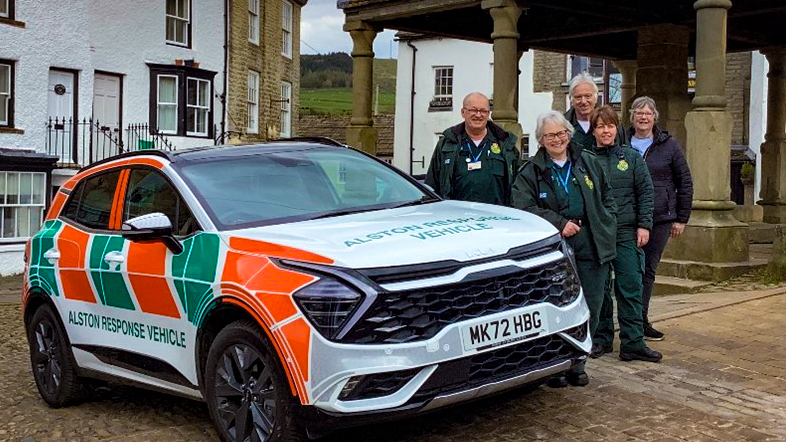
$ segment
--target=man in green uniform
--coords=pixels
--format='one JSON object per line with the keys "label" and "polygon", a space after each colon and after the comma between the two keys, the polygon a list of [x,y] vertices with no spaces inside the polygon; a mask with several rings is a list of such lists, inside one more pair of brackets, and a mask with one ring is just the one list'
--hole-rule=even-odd
{"label": "man in green uniform", "polygon": [[511,202],[510,190],[514,176],[519,164],[519,151],[516,147],[516,137],[489,120],[490,104],[486,96],[478,92],[472,92],[464,98],[461,112],[464,122],[445,130],[440,138],[433,153],[425,181],[442,198],[510,206]]}

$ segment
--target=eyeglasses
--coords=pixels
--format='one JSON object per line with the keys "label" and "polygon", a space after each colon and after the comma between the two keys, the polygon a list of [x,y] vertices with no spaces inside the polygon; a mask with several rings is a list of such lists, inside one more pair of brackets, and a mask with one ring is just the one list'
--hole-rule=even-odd
{"label": "eyeglasses", "polygon": [[582,95],[573,95],[573,100],[580,101],[582,100],[589,101],[593,98],[594,94],[586,94]]}
{"label": "eyeglasses", "polygon": [[568,130],[564,130],[559,132],[553,133],[544,134],[543,139],[548,142],[554,141],[558,136],[561,139],[567,138],[569,136],[569,132]]}
{"label": "eyeglasses", "polygon": [[470,114],[479,114],[485,116],[489,114],[491,110],[486,109],[470,108],[461,108],[465,111]]}
{"label": "eyeglasses", "polygon": [[654,113],[649,111],[635,111],[634,114],[637,117],[649,117],[647,118],[654,116]]}

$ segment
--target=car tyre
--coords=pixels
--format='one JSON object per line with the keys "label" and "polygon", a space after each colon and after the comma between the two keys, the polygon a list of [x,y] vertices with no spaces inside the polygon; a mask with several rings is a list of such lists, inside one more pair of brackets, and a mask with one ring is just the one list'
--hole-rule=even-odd
{"label": "car tyre", "polygon": [[295,420],[294,409],[297,405],[290,393],[290,388],[282,368],[277,361],[275,350],[263,332],[256,324],[249,321],[235,321],[220,331],[211,345],[205,367],[204,389],[209,412],[221,437],[225,442],[244,441],[297,441],[306,440],[305,433]]}
{"label": "car tyre", "polygon": [[59,319],[50,305],[44,304],[36,310],[28,326],[27,334],[30,350],[31,364],[35,382],[41,396],[48,405],[54,408],[70,405],[85,399],[88,394],[87,385],[77,375],[76,366],[65,331]]}

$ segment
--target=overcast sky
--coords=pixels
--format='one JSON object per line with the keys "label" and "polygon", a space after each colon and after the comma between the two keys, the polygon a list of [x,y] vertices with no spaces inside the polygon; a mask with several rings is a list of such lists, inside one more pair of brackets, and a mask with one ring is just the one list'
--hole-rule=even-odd
{"label": "overcast sky", "polygon": [[[350,53],[352,49],[352,43],[349,33],[343,32],[344,16],[342,11],[336,7],[336,0],[310,0],[302,10],[300,54],[326,54],[332,52],[343,52]],[[393,41],[394,32],[389,30],[377,35],[374,41],[374,50],[376,58],[397,58],[397,43]]]}

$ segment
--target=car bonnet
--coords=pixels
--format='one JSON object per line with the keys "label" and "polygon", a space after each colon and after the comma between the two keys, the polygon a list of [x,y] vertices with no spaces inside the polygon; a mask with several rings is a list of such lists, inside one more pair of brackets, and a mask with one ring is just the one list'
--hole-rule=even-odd
{"label": "car bonnet", "polygon": [[331,259],[334,265],[351,268],[366,268],[413,264],[446,260],[467,261],[504,254],[512,248],[536,242],[558,233],[552,225],[543,219],[527,212],[502,206],[454,201],[442,201],[436,203],[353,214],[306,221],[223,232],[226,240],[233,237],[263,241],[302,250]]}

